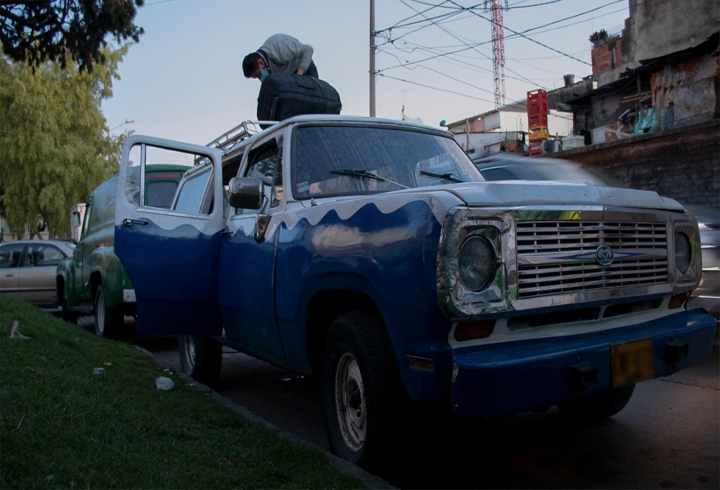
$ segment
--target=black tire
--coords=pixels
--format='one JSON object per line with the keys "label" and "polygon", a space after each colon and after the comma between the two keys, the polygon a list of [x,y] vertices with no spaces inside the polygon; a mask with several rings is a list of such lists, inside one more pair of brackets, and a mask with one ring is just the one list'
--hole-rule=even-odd
{"label": "black tire", "polygon": [[77,324],[78,319],[79,315],[78,312],[72,311],[68,308],[67,304],[67,300],[63,297],[62,306],[62,310],[61,317],[64,321]]}
{"label": "black tire", "polygon": [[198,381],[209,386],[213,386],[218,380],[220,375],[222,363],[222,345],[210,337],[202,336],[179,336],[179,352],[181,367],[183,372]]}
{"label": "black tire", "polygon": [[400,428],[398,424],[405,393],[391,346],[381,321],[377,316],[367,311],[350,311],[342,314],[335,319],[328,332],[323,353],[321,373],[321,393],[325,424],[331,450],[340,457],[369,470],[380,470],[391,461],[390,456],[398,439],[395,435]]}
{"label": "black tire", "polygon": [[102,285],[99,285],[96,290],[94,300],[95,332],[97,336],[114,339],[119,338],[124,321],[124,315],[120,307],[109,307],[106,301]]}
{"label": "black tire", "polygon": [[565,404],[557,405],[562,411],[577,421],[594,423],[602,421],[620,412],[628,403],[635,389],[635,384],[624,387],[613,389],[610,391],[592,396]]}

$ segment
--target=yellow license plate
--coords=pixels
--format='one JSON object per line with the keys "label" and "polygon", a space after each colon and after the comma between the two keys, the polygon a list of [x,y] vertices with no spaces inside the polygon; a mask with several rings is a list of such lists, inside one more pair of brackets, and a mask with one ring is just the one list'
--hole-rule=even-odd
{"label": "yellow license plate", "polygon": [[613,386],[617,388],[627,386],[654,377],[654,356],[652,339],[640,340],[611,346],[611,365]]}

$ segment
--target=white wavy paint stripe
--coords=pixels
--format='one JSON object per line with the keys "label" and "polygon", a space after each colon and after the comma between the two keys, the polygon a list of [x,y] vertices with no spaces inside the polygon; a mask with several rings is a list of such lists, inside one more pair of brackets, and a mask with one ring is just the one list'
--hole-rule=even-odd
{"label": "white wavy paint stripe", "polygon": [[[156,212],[145,210],[139,212],[135,210],[134,206],[125,206],[118,212],[116,212],[115,226],[124,226],[124,216],[132,216],[138,220],[148,220],[158,227],[166,231],[171,231],[183,225],[189,225],[196,229],[201,233],[207,235],[213,235],[222,229],[224,224],[225,220],[215,216],[173,215],[166,211],[162,212]],[[143,226],[138,224],[137,226]]]}
{"label": "white wavy paint stripe", "polygon": [[[316,206],[306,206],[300,203],[292,203],[285,212],[273,215],[266,232],[265,236],[272,236],[278,226],[284,222],[287,229],[291,230],[304,219],[308,221],[310,226],[316,226],[329,213],[333,211],[337,213],[340,220],[345,221],[353,217],[360,209],[369,204],[374,204],[380,212],[387,215],[398,210],[411,202],[425,201],[440,224],[444,221],[447,211],[451,206],[462,203],[457,198],[445,192],[437,193],[430,193],[424,192],[420,194],[416,193],[383,194],[360,198],[350,198],[346,200],[326,199],[320,200]],[[228,227],[233,235],[241,231],[246,237],[254,233],[256,220],[247,218],[237,218],[228,220]]]}

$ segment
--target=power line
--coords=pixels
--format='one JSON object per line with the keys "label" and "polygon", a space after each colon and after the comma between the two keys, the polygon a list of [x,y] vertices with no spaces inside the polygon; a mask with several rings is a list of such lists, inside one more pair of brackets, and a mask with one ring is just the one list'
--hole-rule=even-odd
{"label": "power line", "polygon": [[[614,4],[623,2],[626,0],[615,0],[610,2],[599,7],[594,8],[577,14],[572,15],[568,17],[555,21],[523,31],[523,34],[529,32],[552,25],[584,15],[591,13]],[[569,25],[574,25],[573,23]]]}
{"label": "power line", "polygon": [[[613,4],[622,2],[625,0],[615,0],[601,6],[554,21],[519,32],[514,35],[512,34],[506,37],[506,39],[511,39],[519,37],[524,37],[522,34],[553,25],[558,23],[585,15],[606,7]],[[481,42],[469,44],[465,42],[464,47],[459,47],[459,49],[445,53],[434,54],[434,56],[420,60],[406,63],[405,65],[399,65],[394,67],[390,67],[383,69],[386,70],[410,64],[416,64],[420,63],[441,57],[447,56],[469,50],[485,44],[489,44],[493,41],[485,41]],[[563,57],[569,57],[572,59],[577,60],[589,66],[592,64],[582,61],[575,57],[551,48],[553,50],[557,52]],[[460,11],[467,11],[475,7],[470,7],[465,9],[460,5]],[[425,2],[417,0],[410,0],[414,2],[429,5]],[[439,7],[448,2],[444,2],[438,5],[433,5],[433,8]],[[562,27],[568,27],[576,24],[571,24]],[[392,42],[389,43],[394,45]]]}
{"label": "power line", "polygon": [[508,10],[513,9],[530,8],[547,5],[560,2],[562,0],[552,0],[546,2],[537,4],[522,6],[511,6],[507,7]]}
{"label": "power line", "polygon": [[[431,22],[435,25],[454,38],[461,42],[465,43],[466,46],[470,46],[468,42],[460,38],[459,36],[452,32],[450,30],[440,26],[434,22]],[[398,0],[402,3],[408,7],[415,11],[415,9],[414,8],[409,6],[405,0]],[[485,56],[484,54],[478,51],[473,47],[472,49],[482,55]],[[489,56],[488,59],[490,59]]]}
{"label": "power line", "polygon": [[[430,55],[418,60],[404,61],[385,48],[378,51],[393,57],[399,64],[378,70],[378,75],[394,80],[433,90],[493,104],[491,100],[390,75],[381,72],[402,67],[411,71],[418,66],[462,84],[487,93],[491,91],[467,82],[441,71],[422,65],[434,59],[457,66],[462,65],[466,68],[490,73],[490,70],[458,58],[464,57],[473,58],[464,52],[472,50],[481,55],[482,59],[490,59],[486,54],[477,50],[481,46],[493,41],[472,42],[461,37],[447,28],[440,25],[468,18],[459,14],[467,13],[492,23],[493,21],[471,10],[482,4],[465,7],[452,0],[446,0],[436,4],[418,0],[407,0],[429,7],[423,10],[413,8],[404,0],[399,0],[416,13],[391,27],[378,32],[387,33],[385,37],[387,41],[384,45],[389,49],[396,49],[400,52],[407,53],[421,52]],[[541,33],[569,27],[587,21],[585,20],[563,25],[558,25],[597,11],[625,0],[614,0],[597,7],[518,32],[502,26],[510,33],[506,39],[523,38],[552,51],[559,55],[551,58],[566,57],[590,66],[590,64],[573,56],[588,50],[571,53],[564,52],[524,35],[529,32]],[[457,45],[431,47],[408,41],[397,42],[402,38],[425,28],[435,26],[462,43]],[[537,81],[531,80],[516,72],[507,69],[518,77],[508,77],[536,87],[543,87]],[[392,29],[407,29],[412,28],[412,32],[407,32],[398,37],[393,37]],[[445,14],[435,15],[427,14],[437,8],[453,10]],[[514,3],[510,8],[521,8],[518,4],[528,0]],[[522,7],[527,8],[541,5],[536,3]],[[520,103],[523,99],[505,104],[510,105]],[[605,16],[624,10],[622,9],[601,15]],[[525,63],[521,63],[536,69],[541,69]],[[417,19],[409,24],[408,19]],[[559,3],[560,0],[545,3]],[[403,45],[409,48],[403,50]],[[425,19],[418,19],[419,15]]]}
{"label": "power line", "polygon": [[[527,83],[536,87],[547,88],[537,82],[538,81],[531,80],[516,72],[508,68],[505,69],[518,76],[515,77],[511,76],[507,76],[507,78]],[[484,68],[449,56],[447,56],[440,60],[447,62],[448,59],[467,66],[479,71],[491,74],[493,73],[490,69]],[[412,70],[417,67],[422,67],[425,65],[416,64],[412,67],[408,66],[408,64],[403,64],[398,56],[384,50],[379,51],[395,58],[400,64],[383,70],[379,70],[378,73],[389,69],[400,68],[400,67]],[[419,48],[427,51],[432,52],[431,48]]]}
{"label": "power line", "polygon": [[451,17],[462,13],[462,11],[457,10],[436,16],[415,21],[405,24],[401,24],[406,21],[419,16],[423,13],[427,12],[442,5],[441,3],[440,5],[431,7],[427,9],[421,13],[417,13],[400,21],[392,26],[381,30],[377,30],[375,34],[379,34],[384,32],[407,27],[427,22],[432,19],[432,20],[441,19],[447,17]]}
{"label": "power line", "polygon": [[494,104],[494,101],[457,92],[445,89],[443,89],[412,81],[380,73],[377,75],[387,78],[415,85],[434,90],[448,93],[460,96]]}
{"label": "power line", "polygon": [[[591,64],[577,58],[561,51],[541,42],[531,38],[519,32],[502,25],[500,27],[528,40],[545,48],[558,53],[569,58],[582,63],[589,66],[593,66]],[[485,20],[494,24],[498,24],[494,21],[476,12],[470,11],[475,15]],[[461,5],[457,4],[454,0],[450,0],[451,2],[459,7],[463,7]],[[622,0],[615,0],[620,1]]]}

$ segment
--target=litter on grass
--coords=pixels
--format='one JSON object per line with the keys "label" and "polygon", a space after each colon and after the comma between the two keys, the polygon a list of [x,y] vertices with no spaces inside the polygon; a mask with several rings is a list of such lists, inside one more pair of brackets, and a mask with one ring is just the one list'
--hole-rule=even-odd
{"label": "litter on grass", "polygon": [[18,321],[13,321],[12,327],[11,329],[10,338],[15,339],[29,339],[29,337],[22,335],[19,331],[19,325]]}
{"label": "litter on grass", "polygon": [[169,378],[167,377],[161,376],[155,379],[157,389],[165,391],[171,390],[174,386],[174,382]]}
{"label": "litter on grass", "polygon": [[94,368],[93,370],[93,374],[96,375],[104,375],[106,374],[106,370],[104,368],[100,367],[98,368]]}

